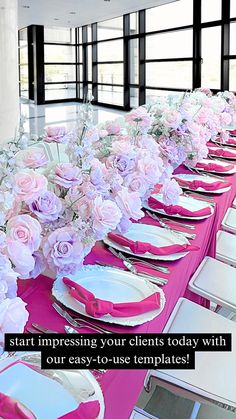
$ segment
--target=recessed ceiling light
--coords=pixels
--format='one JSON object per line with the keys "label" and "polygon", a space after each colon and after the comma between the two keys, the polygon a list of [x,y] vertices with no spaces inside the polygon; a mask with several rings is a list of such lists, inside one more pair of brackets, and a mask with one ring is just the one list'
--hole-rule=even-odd
{"label": "recessed ceiling light", "polygon": [[31,7],[28,5],[23,5],[22,8],[30,9],[29,8]]}
{"label": "recessed ceiling light", "polygon": [[74,15],[77,13],[74,11],[71,12],[69,12],[69,14]]}

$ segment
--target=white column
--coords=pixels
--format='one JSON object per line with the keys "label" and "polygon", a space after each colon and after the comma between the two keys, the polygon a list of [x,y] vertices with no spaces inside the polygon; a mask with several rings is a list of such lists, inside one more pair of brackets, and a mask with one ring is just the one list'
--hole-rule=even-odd
{"label": "white column", "polygon": [[18,43],[17,39],[18,21],[17,0],[0,0],[0,143],[5,141],[14,136],[15,131],[18,123],[19,109],[18,60]]}

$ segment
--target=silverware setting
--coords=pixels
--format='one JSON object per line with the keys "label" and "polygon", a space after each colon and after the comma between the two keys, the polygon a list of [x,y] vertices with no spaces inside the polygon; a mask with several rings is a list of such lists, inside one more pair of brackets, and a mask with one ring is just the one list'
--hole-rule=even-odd
{"label": "silverware setting", "polygon": [[150,212],[151,211],[146,211],[147,215],[150,217],[154,220],[158,221],[161,227],[166,229],[166,230],[170,231],[176,235],[181,236],[183,236],[190,239],[194,239],[196,238],[196,234],[192,234],[192,233],[185,232],[178,230],[172,228],[164,222],[162,218],[158,217],[157,215]]}
{"label": "silverware setting", "polygon": [[167,218],[162,217],[160,218],[164,221],[166,221],[179,226],[184,227],[191,230],[195,230],[195,226],[194,225],[180,222]]}
{"label": "silverware setting", "polygon": [[188,166],[187,165],[188,170],[201,176],[206,177],[211,177],[222,180],[223,181],[225,181],[225,178],[221,176],[217,175],[213,173],[210,173],[207,171],[206,170],[200,171],[196,168],[191,168]]}
{"label": "silverware setting", "polygon": [[101,333],[112,334],[113,332],[107,330],[102,327],[95,325],[89,321],[79,317],[72,317],[66,310],[61,308],[57,303],[53,303],[52,306],[57,312],[60,316],[64,318],[71,326],[78,328],[88,328],[99,333]]}
{"label": "silverware setting", "polygon": [[152,264],[151,262],[145,261],[144,260],[133,257],[128,257],[124,256],[122,252],[117,251],[113,248],[110,246],[109,245],[108,249],[113,255],[122,260],[128,262],[132,263],[136,261],[137,262],[144,264],[145,266],[149,267],[158,271],[166,274],[170,273],[170,271],[168,267],[165,267],[157,265]]}
{"label": "silverware setting", "polygon": [[205,195],[189,190],[185,190],[183,194],[184,196],[189,197],[189,196],[198,200],[204,201],[209,203],[210,205],[215,206],[215,203],[214,198],[213,198],[208,195],[204,194]]}
{"label": "silverware setting", "polygon": [[166,285],[168,282],[168,280],[160,277],[158,277],[144,273],[138,272],[134,265],[133,266],[130,262],[124,261],[123,262],[124,266],[132,273],[135,275],[142,277],[157,285]]}

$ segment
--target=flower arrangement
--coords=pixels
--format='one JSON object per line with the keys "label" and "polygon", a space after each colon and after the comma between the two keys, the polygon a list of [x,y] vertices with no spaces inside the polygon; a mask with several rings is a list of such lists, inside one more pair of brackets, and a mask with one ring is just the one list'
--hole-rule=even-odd
{"label": "flower arrangement", "polygon": [[158,98],[156,102],[149,107],[149,113],[153,116],[153,121],[150,132],[156,140],[160,146],[161,152],[161,157],[175,168],[184,163],[190,167],[194,167],[199,161],[206,157],[208,153],[207,144],[209,140],[218,136],[225,139],[228,135],[225,127],[231,123],[235,117],[235,95],[228,92],[214,96],[209,89],[197,89],[193,92],[187,92],[182,95],[163,97]]}

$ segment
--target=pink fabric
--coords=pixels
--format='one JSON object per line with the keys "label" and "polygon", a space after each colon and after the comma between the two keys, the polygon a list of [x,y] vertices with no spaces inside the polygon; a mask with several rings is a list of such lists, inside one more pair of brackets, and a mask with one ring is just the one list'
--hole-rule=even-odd
{"label": "pink fabric", "polygon": [[236,129],[234,130],[229,131],[230,134],[232,135],[236,135]]}
{"label": "pink fabric", "polygon": [[[135,333],[139,334],[152,333],[161,333],[178,299],[183,296],[197,303],[207,306],[206,300],[194,294],[187,289],[188,283],[193,274],[201,262],[203,258],[207,255],[214,257],[215,253],[216,233],[219,229],[223,218],[227,210],[231,205],[236,194],[236,175],[229,175],[232,181],[232,189],[220,195],[214,195],[214,199],[216,206],[213,216],[203,220],[194,221],[196,237],[194,244],[200,247],[199,252],[191,252],[182,259],[170,263],[158,261],[157,265],[169,266],[171,272],[168,276],[162,273],[156,272],[156,276],[162,276],[168,279],[168,284],[163,287],[166,298],[166,303],[164,308],[160,315],[151,321],[139,326],[127,328],[117,325],[110,325],[106,324],[106,328],[117,333]],[[145,370],[110,370],[99,379],[104,395],[106,409],[105,412],[105,419],[128,419],[143,387],[143,382],[147,371]],[[53,298],[51,292],[53,280],[42,275],[35,280],[19,280],[18,295],[22,297],[27,304],[30,315],[28,322],[29,327],[32,322],[39,323],[49,328],[57,331],[63,334],[66,321],[58,315],[52,307]],[[123,269],[123,262],[111,254],[101,242],[98,242],[86,259],[86,264],[93,264],[98,261],[114,265]],[[146,215],[142,220],[143,224],[158,225],[158,222],[156,222]],[[190,173],[186,167],[182,166],[175,171],[175,173]],[[155,270],[151,271],[143,265],[142,271],[155,274]],[[89,329],[81,328],[77,330],[81,333],[90,333]]]}
{"label": "pink fabric", "polygon": [[231,184],[230,182],[216,181],[218,182],[209,183],[202,181],[197,180],[191,181],[184,180],[179,178],[177,178],[177,180],[180,186],[183,187],[188,187],[194,190],[199,189],[197,188],[202,188],[207,191],[212,191],[229,187]]}
{"label": "pink fabric", "polygon": [[27,412],[21,404],[16,400],[2,393],[0,393],[0,416],[4,419],[35,419],[35,416],[28,411],[28,414]]}
{"label": "pink fabric", "polygon": [[198,164],[197,162],[196,168],[199,168],[210,171],[227,172],[233,170],[235,166],[231,164],[230,164],[226,166],[222,166],[218,164],[214,163],[209,163],[199,162]]}
{"label": "pink fabric", "polygon": [[235,158],[236,158],[236,153],[232,151],[231,153],[229,150],[219,148],[215,149],[217,148],[210,148],[209,146],[208,150],[209,148],[209,154],[220,157]]}
{"label": "pink fabric", "polygon": [[107,314],[109,314],[114,317],[119,317],[134,316],[154,310],[160,307],[160,294],[161,293],[157,292],[142,300],[137,302],[115,303],[108,301],[95,298],[94,294],[89,291],[80,285],[76,283],[68,278],[64,277],[63,281],[67,286],[71,288],[69,294],[74,298],[85,305],[85,309],[88,315],[97,318],[101,317]]}
{"label": "pink fabric", "polygon": [[159,209],[164,210],[166,214],[170,215],[174,215],[189,216],[193,217],[194,216],[198,217],[202,216],[206,216],[211,214],[211,210],[209,206],[200,210],[195,211],[191,211],[178,205],[170,205],[168,206],[164,204],[156,199],[152,197],[150,197],[148,201],[148,205],[153,209]]}
{"label": "pink fabric", "polygon": [[69,412],[69,413],[58,418],[59,419],[95,419],[98,417],[100,410],[100,406],[98,401],[90,401],[92,402],[80,403],[80,404],[78,408],[72,412]]}
{"label": "pink fabric", "polygon": [[126,247],[130,248],[131,251],[136,254],[143,254],[147,252],[148,252],[155,255],[170,255],[172,254],[186,252],[199,250],[199,248],[195,246],[187,244],[185,245],[174,244],[169,246],[159,247],[150,244],[150,243],[131,240],[123,236],[113,233],[109,233],[108,236],[112,241]]}
{"label": "pink fabric", "polygon": [[236,138],[232,138],[230,137],[227,141],[228,144],[236,145]]}

